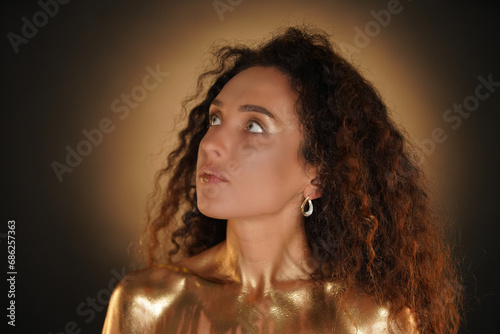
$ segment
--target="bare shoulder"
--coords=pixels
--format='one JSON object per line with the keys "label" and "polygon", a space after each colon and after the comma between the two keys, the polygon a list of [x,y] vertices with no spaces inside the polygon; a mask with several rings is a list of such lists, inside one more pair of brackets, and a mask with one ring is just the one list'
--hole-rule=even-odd
{"label": "bare shoulder", "polygon": [[350,322],[350,326],[355,326],[359,332],[375,333],[418,334],[416,323],[412,312],[407,308],[400,313],[394,320],[390,319],[389,314],[389,304],[380,303],[372,296],[362,292],[356,291],[348,296],[345,311],[344,310],[345,317],[343,321],[347,327]]}
{"label": "bare shoulder", "polygon": [[103,331],[103,333],[134,333],[148,330],[154,323],[157,316],[165,312],[176,298],[181,298],[186,288],[186,284],[194,278],[191,272],[187,269],[179,266],[171,265],[158,265],[130,273],[120,282],[113,292],[109,304]]}
{"label": "bare shoulder", "polygon": [[117,287],[118,292],[137,292],[146,291],[150,292],[155,291],[160,291],[173,288],[173,285],[183,282],[193,274],[187,269],[183,267],[175,265],[167,265],[163,264],[161,265],[157,265],[133,272],[124,277],[124,278]]}

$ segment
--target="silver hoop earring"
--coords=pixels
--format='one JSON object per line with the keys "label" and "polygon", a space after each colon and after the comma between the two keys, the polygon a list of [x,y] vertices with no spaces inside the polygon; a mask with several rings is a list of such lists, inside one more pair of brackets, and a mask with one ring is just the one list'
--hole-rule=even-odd
{"label": "silver hoop earring", "polygon": [[[301,209],[302,213],[305,217],[309,217],[313,212],[313,207],[312,200],[311,202],[309,195],[303,202],[301,206]],[[308,210],[306,211],[304,211],[304,209],[307,202],[308,206]]]}

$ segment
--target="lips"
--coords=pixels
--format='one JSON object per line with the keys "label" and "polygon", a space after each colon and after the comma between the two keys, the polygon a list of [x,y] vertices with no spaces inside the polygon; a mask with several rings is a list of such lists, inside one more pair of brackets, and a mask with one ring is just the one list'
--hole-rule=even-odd
{"label": "lips", "polygon": [[200,169],[199,176],[200,182],[203,184],[214,184],[218,183],[229,182],[228,180],[220,170],[212,166],[204,166]]}

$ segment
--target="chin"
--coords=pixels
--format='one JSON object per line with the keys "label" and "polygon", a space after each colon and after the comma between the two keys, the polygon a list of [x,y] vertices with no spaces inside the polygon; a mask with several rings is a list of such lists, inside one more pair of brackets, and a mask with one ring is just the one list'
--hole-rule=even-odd
{"label": "chin", "polygon": [[223,220],[227,220],[228,218],[227,214],[223,214],[225,213],[218,211],[220,210],[215,210],[208,208],[204,208],[206,209],[199,209],[200,212],[204,215],[210,218]]}
{"label": "chin", "polygon": [[204,215],[211,218],[218,219],[228,219],[228,214],[226,204],[217,203],[218,201],[213,199],[201,198],[201,200],[198,196],[197,202],[197,206],[199,211]]}

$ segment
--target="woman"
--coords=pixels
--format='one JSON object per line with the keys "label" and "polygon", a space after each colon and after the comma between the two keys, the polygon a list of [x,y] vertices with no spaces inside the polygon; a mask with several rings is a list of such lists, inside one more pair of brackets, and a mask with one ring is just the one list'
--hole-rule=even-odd
{"label": "woman", "polygon": [[[217,67],[199,76],[197,95],[203,98],[190,111],[186,128],[180,132],[178,146],[169,156],[167,166],[158,175],[158,212],[149,222],[148,268],[128,275],[113,293],[103,332],[110,333],[457,333],[459,320],[459,288],[449,254],[431,217],[427,195],[422,186],[422,175],[408,152],[407,144],[388,116],[387,110],[374,88],[344,59],[336,53],[325,35],[302,28],[290,28],[259,47],[222,47],[216,51]],[[202,84],[211,78],[206,94]],[[180,261],[173,263],[173,256],[180,256]],[[169,235],[173,246],[168,248]]]}

